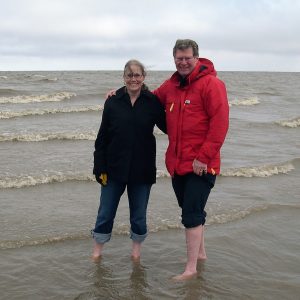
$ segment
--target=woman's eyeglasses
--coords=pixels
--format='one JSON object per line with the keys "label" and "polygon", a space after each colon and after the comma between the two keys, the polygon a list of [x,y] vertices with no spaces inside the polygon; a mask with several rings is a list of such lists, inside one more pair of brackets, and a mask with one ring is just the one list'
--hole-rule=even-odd
{"label": "woman's eyeglasses", "polygon": [[125,74],[125,78],[130,79],[135,78],[136,79],[140,79],[144,76],[142,74],[136,73],[127,73],[129,74]]}

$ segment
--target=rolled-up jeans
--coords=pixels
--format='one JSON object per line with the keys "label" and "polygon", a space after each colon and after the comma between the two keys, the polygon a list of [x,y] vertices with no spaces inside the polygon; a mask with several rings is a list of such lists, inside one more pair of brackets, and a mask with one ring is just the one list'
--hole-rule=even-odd
{"label": "rolled-up jeans", "polygon": [[96,242],[102,244],[107,242],[110,240],[117,209],[119,204],[120,199],[127,186],[127,190],[130,212],[130,222],[131,226],[130,233],[130,238],[134,241],[139,242],[143,242],[147,235],[147,231],[146,216],[149,197],[152,184],[123,183],[112,180],[108,180],[107,185],[101,187],[100,205],[98,211],[95,227],[92,231],[92,236]]}

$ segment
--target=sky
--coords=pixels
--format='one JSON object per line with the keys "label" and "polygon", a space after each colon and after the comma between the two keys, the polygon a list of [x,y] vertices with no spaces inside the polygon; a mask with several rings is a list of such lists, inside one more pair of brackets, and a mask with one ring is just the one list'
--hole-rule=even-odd
{"label": "sky", "polygon": [[122,70],[127,60],[134,58],[139,60],[150,70],[175,70],[172,52],[176,39],[188,38],[195,40],[199,46],[199,55],[213,61],[216,69],[220,71],[269,71],[300,72],[300,1],[296,0],[153,0],[6,0],[0,0],[0,71],[33,70]]}

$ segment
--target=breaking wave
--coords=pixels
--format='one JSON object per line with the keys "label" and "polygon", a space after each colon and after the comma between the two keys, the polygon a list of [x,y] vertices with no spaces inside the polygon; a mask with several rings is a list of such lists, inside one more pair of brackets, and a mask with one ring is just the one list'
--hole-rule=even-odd
{"label": "breaking wave", "polygon": [[41,81],[46,82],[54,82],[58,80],[58,78],[56,77],[52,77],[54,78],[47,78],[41,79]]}
{"label": "breaking wave", "polygon": [[285,120],[274,122],[277,124],[284,127],[295,128],[299,127],[300,125],[300,117],[296,117],[298,118],[288,119],[290,120]]}
{"label": "breaking wave", "polygon": [[70,172],[66,173],[58,172],[54,174],[32,175],[28,175],[16,177],[6,177],[0,178],[0,188],[20,188],[39,185],[42,184],[46,184],[60,182],[58,183],[75,180],[78,181],[95,181],[94,176],[89,173],[76,173]]}
{"label": "breaking wave", "polygon": [[29,75],[26,77],[40,78],[46,78],[46,76],[44,75],[36,74],[32,74],[34,75]]}
{"label": "breaking wave", "polygon": [[252,167],[231,168],[225,169],[225,170],[221,172],[221,176],[230,177],[269,177],[274,175],[285,174],[286,174],[295,169],[294,165],[290,162],[280,164],[276,165],[269,164],[271,165],[256,166]]}
{"label": "breaking wave", "polygon": [[59,92],[57,93],[50,94],[34,95],[23,95],[7,97],[0,97],[0,104],[11,103],[17,104],[24,103],[45,102],[57,102],[65,100],[70,98],[76,96],[76,93],[68,92]]}
{"label": "breaking wave", "polygon": [[20,134],[4,134],[0,135],[0,142],[15,142],[13,141],[22,142],[37,142],[55,140],[95,140],[97,135],[98,134],[94,131],[90,131],[92,132],[80,133],[42,133]]}
{"label": "breaking wave", "polygon": [[235,99],[231,101],[229,101],[229,106],[249,106],[256,105],[260,103],[258,97],[249,97],[251,98],[241,99]]}
{"label": "breaking wave", "polygon": [[32,75],[25,75],[25,78],[31,78],[38,81],[42,81],[46,82],[49,81],[57,81],[58,79],[59,78],[55,77],[50,78],[45,75],[38,74],[34,74]]}
{"label": "breaking wave", "polygon": [[89,236],[86,234],[76,234],[72,235],[68,235],[43,237],[32,239],[19,240],[7,241],[0,241],[0,248],[1,250],[12,249],[21,248],[27,246],[37,246],[41,245],[50,244],[67,241],[70,240],[78,240],[87,238]]}
{"label": "breaking wave", "polygon": [[[95,181],[94,175],[89,172],[82,172],[78,173],[70,172],[62,173],[64,172],[57,172],[54,174],[30,175],[27,175],[15,177],[4,177],[0,178],[0,189],[11,188],[21,188],[40,185],[42,184],[59,183],[70,181]],[[156,177],[159,178],[169,177],[167,171],[162,170],[158,170]]]}
{"label": "breaking wave", "polygon": [[[13,95],[19,92],[19,91],[12,89],[4,89],[0,88],[0,95],[3,96]],[[0,98],[1,100],[1,96]]]}
{"label": "breaking wave", "polygon": [[0,112],[0,119],[7,119],[21,117],[36,115],[54,114],[59,113],[73,113],[84,112],[99,111],[103,110],[103,107],[99,105],[94,105],[96,106],[92,106],[73,108],[68,108],[48,109],[38,109],[34,110],[14,111],[4,111]]}
{"label": "breaking wave", "polygon": [[[62,133],[58,132],[58,133],[43,133],[13,134],[0,134],[0,142],[38,142],[54,140],[95,140],[97,136],[97,132],[95,131],[91,131],[89,132],[80,132]],[[163,135],[164,133],[157,128],[154,129],[154,134],[157,135]],[[94,108],[98,110],[102,108],[98,107]],[[1,117],[1,112],[0,115]]]}
{"label": "breaking wave", "polygon": [[[20,188],[39,185],[42,184],[60,183],[68,181],[95,181],[94,175],[89,172],[57,172],[54,174],[30,175],[19,176],[15,177],[4,177],[0,178],[0,189],[11,188]],[[269,165],[253,167],[231,168],[226,169],[219,175],[226,177],[270,177],[276,175],[283,174],[287,174],[295,168],[292,162],[287,162],[282,164],[276,165]],[[157,179],[168,178],[170,177],[169,173],[165,170],[157,170],[156,177]],[[292,161],[296,164],[299,159],[296,159]]]}
{"label": "breaking wave", "polygon": [[[272,212],[273,210],[292,209],[300,209],[300,205],[291,205],[269,204],[268,205],[256,206],[243,209],[233,209],[227,212],[221,213],[211,211],[207,221],[206,226],[222,224],[238,221],[253,215],[264,212]],[[32,238],[29,237],[22,240],[8,240],[0,241],[0,249],[3,250],[20,248],[28,246],[38,246],[65,242],[75,240],[73,241],[87,239],[91,237],[89,230],[83,232],[59,234],[55,236],[44,236]],[[165,219],[158,218],[153,221],[149,220],[148,229],[149,233],[158,232],[183,228],[179,218]],[[113,234],[118,235],[129,235],[130,229],[129,224],[119,223],[115,223],[113,231]]]}
{"label": "breaking wave", "polygon": [[300,205],[270,204],[267,204],[263,205],[250,207],[243,209],[232,209],[229,211],[225,213],[215,213],[211,212],[211,217],[210,215],[207,219],[207,225],[219,224],[223,224],[236,221],[241,220],[251,215],[263,212],[281,209],[300,209]]}

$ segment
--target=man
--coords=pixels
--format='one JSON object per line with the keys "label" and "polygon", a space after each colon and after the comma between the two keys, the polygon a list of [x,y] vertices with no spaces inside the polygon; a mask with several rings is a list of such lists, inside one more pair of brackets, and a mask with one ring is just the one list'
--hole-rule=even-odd
{"label": "man", "polygon": [[197,261],[206,259],[204,244],[204,228],[206,213],[204,209],[211,189],[214,185],[216,176],[220,171],[220,149],[225,139],[229,123],[229,108],[226,90],[224,83],[216,77],[216,72],[211,61],[199,57],[197,42],[187,39],[176,41],[173,51],[174,60],[177,71],[154,92],[166,109],[167,129],[169,144],[166,154],[166,166],[172,177],[172,183],[179,205],[182,210],[182,223],[185,229],[187,252],[187,263],[183,273],[173,278],[177,280],[185,280],[197,276]]}

